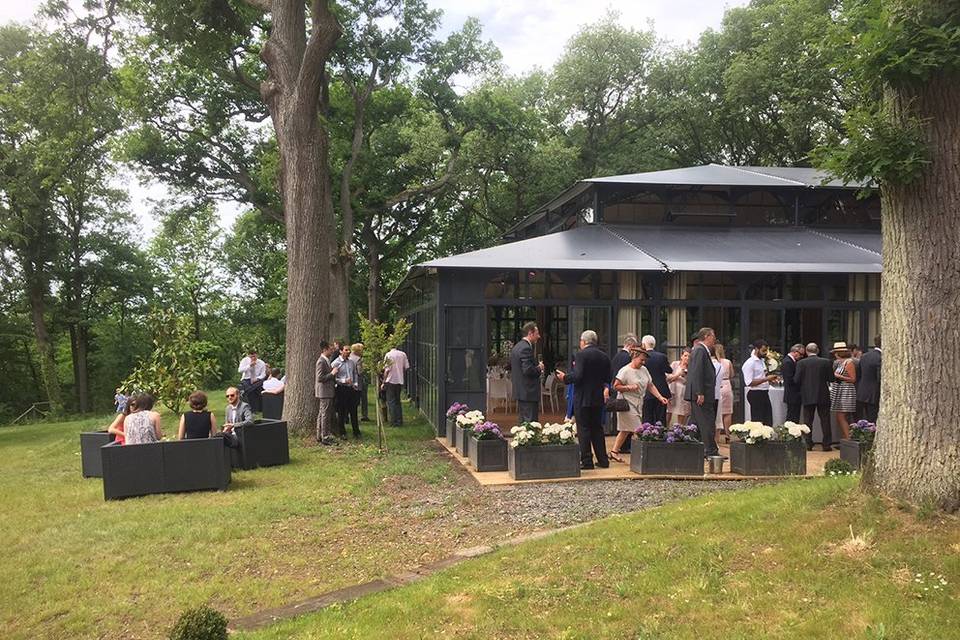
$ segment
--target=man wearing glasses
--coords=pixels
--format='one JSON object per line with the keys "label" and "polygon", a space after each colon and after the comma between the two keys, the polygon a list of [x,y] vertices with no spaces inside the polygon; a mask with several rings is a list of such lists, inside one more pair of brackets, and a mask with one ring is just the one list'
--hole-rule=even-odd
{"label": "man wearing glasses", "polygon": [[236,387],[231,387],[226,390],[226,394],[227,403],[225,417],[225,422],[223,426],[223,434],[227,445],[233,447],[238,446],[239,440],[233,429],[237,427],[248,427],[253,425],[253,413],[249,404],[242,402],[238,391]]}

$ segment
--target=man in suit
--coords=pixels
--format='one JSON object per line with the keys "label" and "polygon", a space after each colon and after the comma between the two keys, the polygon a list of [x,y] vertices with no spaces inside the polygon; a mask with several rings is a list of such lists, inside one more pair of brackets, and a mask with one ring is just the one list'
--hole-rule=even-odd
{"label": "man in suit", "polygon": [[784,389],[783,401],[786,405],[786,421],[801,422],[801,399],[800,388],[794,379],[797,364],[805,355],[804,346],[800,344],[794,344],[787,355],[783,360],[781,370]]}
{"label": "man in suit", "polygon": [[533,422],[539,420],[539,405],[541,397],[541,390],[540,379],[544,369],[543,362],[537,362],[534,356],[534,346],[541,336],[537,323],[529,322],[522,327],[523,338],[512,347],[510,358],[513,399],[518,403],[518,423]]}
{"label": "man in suit", "polygon": [[602,426],[602,413],[604,402],[604,390],[609,381],[611,361],[608,355],[598,348],[598,335],[590,329],[582,333],[580,340],[580,350],[576,355],[574,368],[567,374],[557,370],[557,377],[563,384],[574,385],[574,406],[581,457],[581,469],[594,469],[594,462],[591,447],[597,460],[596,465],[602,468],[610,467]]}
{"label": "man in suit", "polygon": [[[669,386],[667,377],[673,374],[671,365],[665,354],[655,351],[656,339],[651,335],[646,335],[641,339],[642,346],[647,354],[647,360],[645,365],[651,377],[652,382],[662,396],[669,400],[672,396]],[[643,419],[647,422],[654,423],[659,422],[667,424],[666,405],[648,391],[644,395],[642,410]]]}
{"label": "man in suit", "polygon": [[808,451],[813,449],[812,430],[816,413],[819,417],[823,436],[822,449],[829,452],[832,448],[832,436],[829,389],[828,384],[834,380],[833,365],[829,359],[819,356],[819,346],[815,343],[808,343],[805,349],[807,356],[797,363],[793,381],[800,387],[801,401],[803,408],[803,421],[811,430],[805,437]]}
{"label": "man in suit", "polygon": [[[630,350],[639,346],[639,341],[633,333],[627,333],[624,339],[622,349],[617,352],[611,360],[610,384],[612,389],[613,381],[620,369],[631,362]],[[617,434],[616,420],[617,422],[617,412],[608,412],[609,417],[606,434]],[[630,451],[630,439],[628,438],[625,444],[625,448],[620,449],[621,453],[626,453]],[[633,435],[628,433],[629,436]]]}
{"label": "man in suit", "polygon": [[875,348],[864,354],[860,360],[859,369],[857,391],[858,412],[861,417],[871,422],[876,423],[878,416],[880,397],[881,366],[882,358],[880,336],[875,337]]}
{"label": "man in suit", "polygon": [[716,409],[715,404],[716,369],[714,368],[709,349],[716,343],[716,336],[713,328],[703,327],[696,335],[696,342],[691,352],[684,395],[684,399],[691,403],[691,422],[697,426],[702,440],[705,446],[705,455],[710,456],[715,455],[719,452],[715,438]]}
{"label": "man in suit", "polygon": [[239,447],[239,438],[234,432],[235,427],[245,428],[254,425],[253,411],[249,405],[241,400],[240,393],[236,387],[230,387],[225,392],[227,403],[225,410],[225,420],[222,429],[225,445],[235,448]]}
{"label": "man in suit", "polygon": [[336,351],[336,347],[323,340],[320,344],[321,355],[316,362],[315,369],[315,397],[319,399],[319,409],[317,418],[316,435],[317,441],[324,445],[330,445],[336,443],[332,433],[334,418],[334,407],[336,383],[336,377],[339,372],[338,368],[332,366],[330,359]]}

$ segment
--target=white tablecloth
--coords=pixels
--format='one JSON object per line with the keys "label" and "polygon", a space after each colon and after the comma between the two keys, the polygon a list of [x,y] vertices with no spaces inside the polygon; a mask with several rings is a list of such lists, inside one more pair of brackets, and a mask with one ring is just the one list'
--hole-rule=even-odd
{"label": "white tablecloth", "polygon": [[[784,394],[784,388],[781,386],[772,386],[769,390],[769,394],[772,407],[773,419],[774,425],[782,425],[786,420],[786,405],[783,400]],[[814,442],[820,443],[823,440],[819,417],[817,415],[811,428]],[[832,435],[834,442],[839,442],[840,435],[836,423],[831,413],[832,431]],[[745,422],[751,420],[751,415],[749,402],[744,399]]]}

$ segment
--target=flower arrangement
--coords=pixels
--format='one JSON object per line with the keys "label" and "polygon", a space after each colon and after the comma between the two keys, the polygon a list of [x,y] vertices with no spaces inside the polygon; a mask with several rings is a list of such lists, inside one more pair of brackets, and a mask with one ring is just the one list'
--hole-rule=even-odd
{"label": "flower arrangement", "polygon": [[486,421],[472,428],[473,429],[472,434],[475,439],[482,440],[505,439],[497,423]]}
{"label": "flower arrangement", "polygon": [[456,416],[464,414],[469,411],[469,406],[463,403],[455,402],[447,409],[446,415],[448,418],[452,418]]}
{"label": "flower arrangement", "polygon": [[775,428],[778,440],[789,441],[799,440],[805,435],[810,433],[810,428],[804,424],[798,424],[791,421],[786,421],[784,424]]}
{"label": "flower arrangement", "polygon": [[861,420],[850,425],[851,439],[866,445],[872,444],[875,438],[876,432],[876,424],[865,420]]}
{"label": "flower arrangement", "polygon": [[777,439],[777,433],[773,428],[756,421],[749,421],[744,423],[731,425],[730,432],[736,435],[748,444],[758,444]]}
{"label": "flower arrangement", "polygon": [[538,422],[529,422],[511,428],[512,439],[510,445],[514,448],[525,446],[560,444],[572,444],[575,440],[575,424],[571,422],[542,424]]}
{"label": "flower arrangement", "polygon": [[471,429],[484,422],[485,418],[482,412],[478,410],[473,410],[457,415],[456,420],[457,425],[462,428]]}
{"label": "flower arrangement", "polygon": [[634,431],[639,440],[671,443],[684,442],[699,442],[698,438],[699,432],[698,427],[692,424],[682,425],[678,423],[666,428],[660,421],[653,424],[649,423],[643,423]]}
{"label": "flower arrangement", "polygon": [[767,373],[770,374],[776,373],[780,371],[782,367],[782,361],[783,357],[781,353],[769,348],[765,356],[764,365]]}

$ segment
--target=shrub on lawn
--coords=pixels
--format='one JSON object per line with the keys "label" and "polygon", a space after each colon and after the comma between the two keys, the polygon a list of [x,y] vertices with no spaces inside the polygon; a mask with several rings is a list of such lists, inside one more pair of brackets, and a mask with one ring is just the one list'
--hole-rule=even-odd
{"label": "shrub on lawn", "polygon": [[169,634],[169,640],[227,640],[227,620],[221,613],[208,606],[202,606],[195,609],[189,609],[183,613]]}
{"label": "shrub on lawn", "polygon": [[848,462],[838,458],[828,460],[824,467],[824,475],[828,476],[849,475],[853,475],[855,471],[852,465]]}

